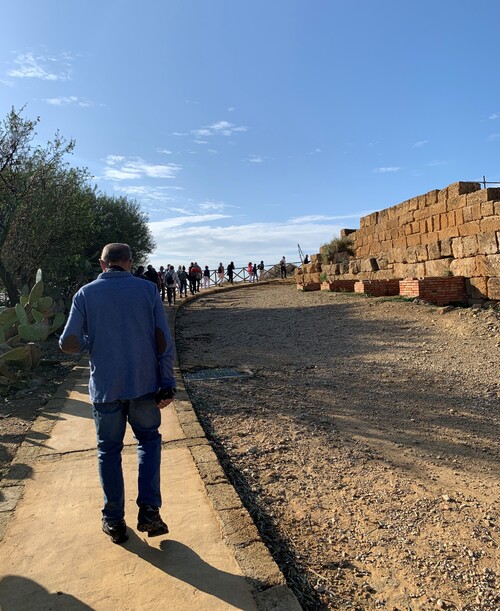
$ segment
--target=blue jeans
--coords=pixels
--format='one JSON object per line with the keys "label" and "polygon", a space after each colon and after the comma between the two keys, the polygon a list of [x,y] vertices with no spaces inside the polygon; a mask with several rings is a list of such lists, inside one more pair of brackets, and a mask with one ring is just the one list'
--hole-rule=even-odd
{"label": "blue jeans", "polygon": [[124,485],[121,453],[124,446],[123,442],[127,419],[131,426],[138,444],[138,492],[137,503],[139,507],[143,504],[161,508],[160,475],[161,451],[161,435],[158,430],[161,422],[160,410],[154,400],[154,394],[149,394],[138,398],[129,400],[118,400],[107,403],[93,403],[93,412],[97,436],[98,459],[99,475],[104,494],[103,518],[110,523],[115,523],[124,519]]}

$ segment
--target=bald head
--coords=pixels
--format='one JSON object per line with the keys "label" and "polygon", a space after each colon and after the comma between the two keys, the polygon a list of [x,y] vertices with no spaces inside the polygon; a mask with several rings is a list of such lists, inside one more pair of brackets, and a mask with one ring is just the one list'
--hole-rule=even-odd
{"label": "bald head", "polygon": [[125,263],[131,261],[132,255],[129,245],[121,243],[112,243],[106,245],[103,249],[101,256],[101,260],[106,263],[107,266],[115,264]]}

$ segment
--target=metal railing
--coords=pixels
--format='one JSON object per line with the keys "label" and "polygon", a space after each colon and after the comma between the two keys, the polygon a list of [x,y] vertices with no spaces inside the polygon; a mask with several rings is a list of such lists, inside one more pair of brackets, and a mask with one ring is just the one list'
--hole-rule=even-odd
{"label": "metal railing", "polygon": [[[257,275],[255,281],[253,275],[250,275],[247,267],[235,267],[233,274],[233,283],[258,281],[263,280],[277,279],[281,278],[281,271],[280,264],[275,264],[271,265],[264,265],[264,270],[257,270]],[[287,277],[293,275],[295,268],[299,267],[303,264],[300,262],[287,262]],[[210,270],[210,286],[218,285],[220,282],[217,270]],[[229,281],[227,273],[227,269],[225,269],[223,283],[228,283]],[[202,278],[201,286],[203,287],[203,280]]]}

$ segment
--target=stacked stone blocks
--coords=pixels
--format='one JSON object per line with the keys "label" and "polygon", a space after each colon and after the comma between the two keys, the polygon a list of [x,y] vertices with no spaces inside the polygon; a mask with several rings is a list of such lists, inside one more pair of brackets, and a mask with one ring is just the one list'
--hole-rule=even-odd
{"label": "stacked stone blocks", "polygon": [[[500,300],[500,188],[482,188],[479,182],[457,182],[441,190],[434,190],[396,205],[361,218],[359,230],[342,230],[342,234],[351,237],[355,250],[355,257],[348,257],[340,252],[332,264],[322,265],[320,255],[312,256],[312,263],[300,270],[297,279],[299,283],[333,282],[340,280],[381,280],[439,278],[446,280],[450,277],[463,277],[467,300],[471,303],[487,300]],[[449,282],[441,282],[441,292],[454,285]],[[455,293],[450,289],[450,301],[455,301]]]}

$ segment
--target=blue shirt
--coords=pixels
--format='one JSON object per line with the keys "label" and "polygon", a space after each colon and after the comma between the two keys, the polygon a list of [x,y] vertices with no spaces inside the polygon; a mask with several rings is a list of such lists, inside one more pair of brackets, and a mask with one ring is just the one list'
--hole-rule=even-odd
{"label": "blue shirt", "polygon": [[[81,288],[75,295],[67,322],[58,344],[67,351],[80,352],[88,350],[90,357],[90,371],[89,392],[92,402],[99,403],[131,399],[155,392],[160,388],[176,385],[173,372],[174,356],[174,347],[162,301],[156,286],[125,271],[110,270],[100,274],[96,280]],[[67,350],[68,343],[72,345],[72,350]]]}

